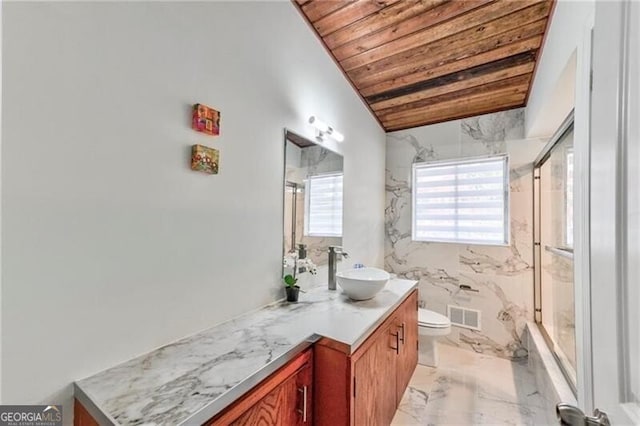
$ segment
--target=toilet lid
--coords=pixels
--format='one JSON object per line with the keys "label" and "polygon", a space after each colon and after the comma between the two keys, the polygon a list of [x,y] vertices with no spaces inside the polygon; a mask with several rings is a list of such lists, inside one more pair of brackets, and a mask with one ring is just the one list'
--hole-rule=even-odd
{"label": "toilet lid", "polygon": [[451,326],[450,319],[445,316],[430,310],[424,309],[419,309],[418,314],[418,321],[420,325],[424,325],[430,327],[439,328],[443,328]]}

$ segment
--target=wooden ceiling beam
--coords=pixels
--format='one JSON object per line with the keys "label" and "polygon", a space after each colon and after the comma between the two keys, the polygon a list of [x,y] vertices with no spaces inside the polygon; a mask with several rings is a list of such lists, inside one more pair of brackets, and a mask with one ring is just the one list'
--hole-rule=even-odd
{"label": "wooden ceiling beam", "polygon": [[424,60],[429,60],[450,50],[469,45],[512,30],[516,30],[534,22],[541,23],[546,21],[550,6],[548,2],[543,2],[488,22],[484,22],[466,30],[450,34],[443,38],[398,53],[353,69],[347,72],[351,79],[358,80],[372,73],[377,73],[384,69],[389,71],[399,68],[405,68],[408,63],[418,63]]}
{"label": "wooden ceiling beam", "polygon": [[424,0],[420,1],[404,0],[380,11],[342,28],[324,37],[326,45],[331,49],[335,48],[374,32],[382,29],[425,12],[450,0]]}
{"label": "wooden ceiling beam", "polygon": [[358,0],[312,0],[301,5],[302,10],[310,23],[312,24],[323,17],[328,15]]}
{"label": "wooden ceiling beam", "polygon": [[[557,2],[557,0],[549,0],[551,4],[549,10],[547,14],[547,22],[543,37],[541,41],[541,46],[538,50],[536,55],[534,71],[533,72],[534,77],[535,77],[537,69],[542,53],[543,48],[545,44],[551,23],[552,16],[554,12]],[[525,105],[528,103],[528,100],[531,93],[534,79],[533,77],[530,82],[528,91],[524,101]]]}
{"label": "wooden ceiling beam", "polygon": [[542,35],[546,26],[546,20],[541,20],[480,40],[469,40],[467,45],[458,46],[454,43],[450,46],[442,45],[440,49],[435,49],[431,55],[394,68],[388,68],[357,77],[349,75],[357,88],[362,89],[407,75],[418,73],[453,62],[485,53],[500,47],[512,44],[538,35]]}
{"label": "wooden ceiling beam", "polygon": [[387,40],[382,44],[372,49],[359,51],[356,55],[340,60],[340,64],[345,71],[349,71],[376,61],[441,39],[457,33],[510,14],[532,5],[532,2],[518,1],[495,0],[495,2],[482,6],[435,26],[425,28],[401,38],[394,37]]}
{"label": "wooden ceiling beam", "polygon": [[379,12],[385,8],[396,3],[401,0],[359,0],[348,5],[314,22],[313,26],[322,37],[334,32],[353,22],[356,22],[376,12]]}
{"label": "wooden ceiling beam", "polygon": [[491,90],[483,90],[479,92],[468,92],[460,95],[454,94],[453,96],[449,94],[442,96],[445,100],[409,110],[397,111],[390,112],[380,117],[383,122],[405,119],[416,117],[446,109],[449,107],[458,107],[480,101],[487,101],[491,100],[495,103],[499,103],[502,97],[520,94],[525,95],[528,87],[528,81],[524,81],[517,85],[511,85],[504,87],[495,88],[496,83],[492,84]]}
{"label": "wooden ceiling beam", "polygon": [[481,87],[473,87],[447,93],[441,95],[423,99],[412,103],[377,111],[376,113],[383,121],[392,116],[408,112],[419,111],[426,107],[438,104],[444,104],[449,101],[456,100],[472,99],[475,95],[481,95],[487,92],[495,92],[504,89],[527,86],[531,77],[530,73],[521,75],[501,80],[494,81],[485,84]]}
{"label": "wooden ceiling beam", "polygon": [[383,123],[386,129],[393,129],[414,127],[471,116],[485,114],[524,105],[524,99],[527,94],[523,92],[526,88],[521,91],[512,90],[511,92],[505,91],[498,93],[489,93],[482,97],[477,97],[473,99],[466,99],[462,103],[458,100],[454,101],[430,110],[425,110],[422,114],[407,115],[405,116],[383,121]]}
{"label": "wooden ceiling beam", "polygon": [[485,75],[514,67],[531,63],[534,56],[533,52],[523,52],[518,54],[469,68],[464,68],[458,71],[431,79],[422,81],[415,84],[375,95],[364,99],[369,103],[373,103],[415,93],[420,91],[438,87],[442,87],[453,83]]}
{"label": "wooden ceiling beam", "polygon": [[[440,24],[444,25],[456,17],[461,16],[465,16],[465,12],[487,5],[491,5],[490,0],[457,0],[455,1],[447,2],[424,13],[407,20],[396,23],[383,29],[366,35],[336,48],[332,50],[335,56],[341,63],[347,59],[371,50],[380,49],[383,45],[394,44],[390,42],[398,40],[402,40],[407,36],[425,28],[440,27],[435,24]],[[394,47],[391,50],[392,53],[398,52]],[[384,56],[388,55],[390,51],[385,51]],[[345,66],[346,70],[352,69]]]}
{"label": "wooden ceiling beam", "polygon": [[533,72],[534,64],[531,62],[524,64],[479,75],[474,77],[462,76],[463,78],[444,85],[435,85],[420,91],[370,104],[371,107],[376,114],[381,110],[411,103],[452,92],[469,88],[482,86],[493,81],[501,80],[525,74],[529,74]]}
{"label": "wooden ceiling beam", "polygon": [[514,96],[508,99],[503,99],[501,103],[490,106],[480,104],[479,106],[470,105],[465,108],[443,112],[442,114],[422,117],[420,120],[404,123],[384,123],[385,129],[389,132],[397,131],[407,129],[460,119],[461,119],[518,108],[524,107],[524,95]]}
{"label": "wooden ceiling beam", "polygon": [[291,0],[307,21],[375,117],[387,131],[430,124],[524,106],[529,92],[555,0]]}
{"label": "wooden ceiling beam", "polygon": [[442,76],[492,63],[521,54],[529,54],[529,61],[534,61],[536,51],[539,47],[542,36],[536,36],[531,38],[514,43],[474,56],[435,67],[411,74],[392,79],[360,90],[361,94],[369,101],[374,102],[382,99],[373,95],[377,95],[381,96],[385,99],[392,97],[404,95],[422,89],[421,84],[429,80]]}

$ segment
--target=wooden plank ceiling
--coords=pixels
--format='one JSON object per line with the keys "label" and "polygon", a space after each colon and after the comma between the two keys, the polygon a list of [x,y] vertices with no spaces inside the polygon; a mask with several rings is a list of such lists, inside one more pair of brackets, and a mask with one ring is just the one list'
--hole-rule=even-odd
{"label": "wooden plank ceiling", "polygon": [[386,130],[392,131],[525,106],[530,89],[536,64],[553,6],[552,0],[294,0],[300,11],[314,29],[336,61]]}

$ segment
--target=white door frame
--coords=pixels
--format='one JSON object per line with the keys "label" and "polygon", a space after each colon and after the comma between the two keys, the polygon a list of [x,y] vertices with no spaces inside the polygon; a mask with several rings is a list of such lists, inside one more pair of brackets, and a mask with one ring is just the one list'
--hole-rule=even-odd
{"label": "white door frame", "polygon": [[591,323],[590,260],[590,163],[591,137],[590,133],[591,113],[591,90],[592,44],[594,17],[592,13],[588,18],[584,25],[581,43],[577,46],[576,59],[576,73],[574,125],[574,212],[580,212],[574,216],[574,293],[576,324],[576,377],[577,399],[579,407],[589,414],[593,411],[591,341]]}
{"label": "white door frame", "polygon": [[613,425],[640,424],[640,417],[636,418],[625,409],[624,403],[628,401],[629,362],[626,350],[626,271],[627,263],[626,236],[627,226],[626,217],[627,209],[626,155],[629,142],[627,129],[632,119],[628,108],[629,92],[629,34],[630,26],[640,24],[630,20],[630,1],[597,1],[593,39],[593,83],[591,109],[591,130],[590,229],[591,325],[592,383],[593,405],[589,406],[589,401],[585,399],[585,407],[589,414],[594,405],[608,413]]}

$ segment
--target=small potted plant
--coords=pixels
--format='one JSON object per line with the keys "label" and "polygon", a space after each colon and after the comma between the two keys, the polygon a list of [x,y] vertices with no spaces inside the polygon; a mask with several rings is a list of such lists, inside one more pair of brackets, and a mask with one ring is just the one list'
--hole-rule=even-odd
{"label": "small potted plant", "polygon": [[308,275],[302,273],[307,273],[314,276],[317,272],[317,266],[310,260],[312,259],[304,258],[300,259],[298,252],[293,251],[284,256],[283,263],[283,267],[292,269],[292,274],[288,274],[283,277],[287,299],[290,302],[297,302],[298,300],[299,292],[303,292],[297,284],[298,282],[298,274],[301,273],[300,277]]}
{"label": "small potted plant", "polygon": [[290,274],[284,276],[283,280],[285,284],[286,298],[287,302],[297,302],[299,297],[300,287],[295,283],[299,280]]}

